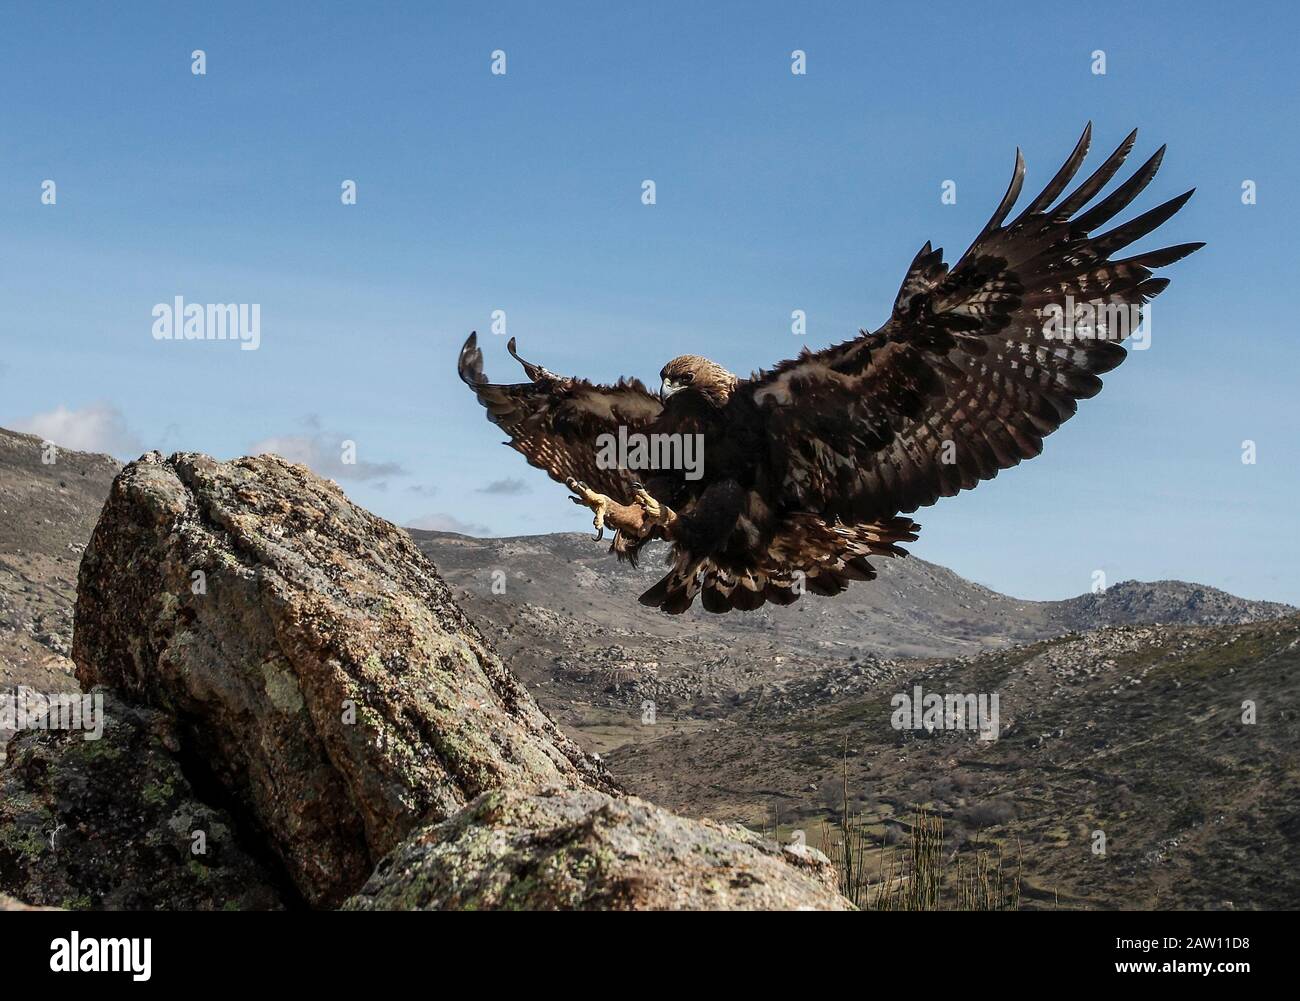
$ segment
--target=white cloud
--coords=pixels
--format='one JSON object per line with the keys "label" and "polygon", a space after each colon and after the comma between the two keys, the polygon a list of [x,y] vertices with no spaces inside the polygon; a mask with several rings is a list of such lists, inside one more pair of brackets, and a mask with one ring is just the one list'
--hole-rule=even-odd
{"label": "white cloud", "polygon": [[[311,434],[293,434],[269,437],[252,445],[253,454],[274,453],[291,462],[304,464],[321,476],[332,479],[347,479],[361,481],[381,480],[387,477],[405,475],[406,471],[398,462],[369,462],[360,457],[364,450],[361,443],[355,443],[356,454],[352,462],[345,461],[345,443],[354,440],[347,436],[314,429]],[[315,420],[308,420],[309,425],[316,425]]]}
{"label": "white cloud", "polygon": [[71,410],[61,404],[53,410],[17,420],[13,424],[14,430],[25,432],[53,442],[63,448],[80,451],[106,453],[121,457],[134,458],[144,451],[139,441],[128,429],[123,415],[116,407],[106,402],[97,402],[78,410]]}
{"label": "white cloud", "polygon": [[491,534],[491,530],[485,525],[466,523],[449,514],[443,513],[433,513],[409,521],[405,527],[415,529],[455,533],[474,536],[485,536]]}

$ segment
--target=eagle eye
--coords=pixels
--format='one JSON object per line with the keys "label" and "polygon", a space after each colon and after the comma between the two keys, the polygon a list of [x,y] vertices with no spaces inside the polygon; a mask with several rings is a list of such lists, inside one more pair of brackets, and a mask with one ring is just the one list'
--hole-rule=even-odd
{"label": "eagle eye", "polygon": [[684,385],[689,385],[693,383],[695,376],[694,372],[686,372],[678,381]]}

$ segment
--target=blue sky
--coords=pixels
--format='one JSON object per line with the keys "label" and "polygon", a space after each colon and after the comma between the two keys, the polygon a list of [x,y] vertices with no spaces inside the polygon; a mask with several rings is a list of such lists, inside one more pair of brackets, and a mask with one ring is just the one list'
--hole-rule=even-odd
{"label": "blue sky", "polygon": [[[395,520],[505,534],[586,528],[589,518],[510,450],[454,375],[458,345],[501,308],[525,358],[602,381],[626,372],[651,380],[669,357],[702,352],[742,375],[798,352],[789,314],[805,309],[814,348],[883,322],[910,257],[929,238],[956,258],[995,207],[1020,144],[1035,188],[1054,172],[1088,119],[1095,121],[1094,164],[1134,126],[1141,128],[1134,164],[1165,141],[1170,152],[1139,210],[1196,185],[1192,203],[1144,247],[1204,239],[1208,248],[1167,270],[1174,284],[1156,303],[1151,350],[1134,354],[1035,460],[917,516],[925,528],[914,552],[1000,590],[1031,598],[1065,597],[1089,589],[1096,569],[1114,580],[1187,578],[1255,597],[1300,601],[1295,503],[1300,487],[1294,396],[1299,357],[1295,327],[1297,96],[1295,8],[1190,3],[1038,4],[243,4],[130,6],[6,4],[0,78],[0,424],[42,429],[128,457],[151,447],[235,456],[270,443],[335,475],[356,500]],[[261,348],[153,340],[151,308],[180,295],[188,301],[261,303]],[[487,373],[500,381],[519,378],[500,338],[486,337]],[[341,441],[356,442],[358,465],[337,467]],[[790,74],[792,50],[807,52],[807,75]],[[357,205],[340,203],[343,180],[357,181]],[[642,180],[656,181],[657,205],[641,204]],[[191,74],[192,50],[205,50],[207,75]],[[1258,205],[1241,204],[1245,179],[1257,182]],[[956,180],[957,204],[941,204],[940,185]],[[41,204],[43,180],[56,181],[57,204]],[[495,49],[506,51],[506,75],[489,72]],[[1093,50],[1106,51],[1106,75],[1092,73]],[[1241,463],[1245,439],[1257,443],[1257,463]]]}

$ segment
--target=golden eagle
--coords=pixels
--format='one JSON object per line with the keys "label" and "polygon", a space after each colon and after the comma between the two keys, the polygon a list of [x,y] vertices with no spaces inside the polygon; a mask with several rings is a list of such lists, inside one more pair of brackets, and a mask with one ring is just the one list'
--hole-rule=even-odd
{"label": "golden eagle", "polygon": [[459,354],[459,373],[518,452],[575,492],[574,502],[593,508],[598,541],[607,523],[616,530],[611,551],[634,561],[640,548],[653,537],[672,542],[671,571],[640,597],[642,603],[680,614],[696,599],[714,613],[794,602],[804,590],[831,596],[876,575],[868,556],[905,556],[898,543],[916,539],[919,526],[906,515],[1040,453],[1043,440],[1101,388],[1100,377],[1127,356],[1119,342],[1136,330],[1142,306],[1169,284],[1151,273],[1204,246],[1183,244],[1115,260],[1112,255],[1162,225],[1189,199],[1191,190],[1101,234],[1092,234],[1143,192],[1161,164],[1164,146],[1109,195],[1086,208],[1115,175],[1136,142],[1135,129],[1092,175],[1058,201],[1084,161],[1092,138],[1090,123],[1067,160],[1038,196],[1009,223],[1004,222],[1020,196],[1025,170],[1019,149],[1010,186],[989,222],[951,269],[927,242],[911,263],[888,321],[877,330],[742,379],[701,356],[683,355],[664,366],[658,396],[633,377],[609,386],[557,375],[519,358],[512,338],[507,348],[531,381],[510,385],[489,384],[483,373],[481,352],[472,333]]}

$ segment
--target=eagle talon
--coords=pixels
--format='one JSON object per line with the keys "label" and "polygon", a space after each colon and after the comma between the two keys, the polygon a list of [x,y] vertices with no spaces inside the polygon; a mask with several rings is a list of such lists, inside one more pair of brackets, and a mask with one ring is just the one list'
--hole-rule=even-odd
{"label": "eagle talon", "polygon": [[597,531],[593,541],[603,541],[605,526],[605,517],[609,511],[611,502],[610,498],[591,489],[583,482],[569,477],[565,482],[566,487],[577,495],[570,498],[573,503],[590,508],[594,513],[593,525]]}
{"label": "eagle talon", "polygon": [[677,517],[676,513],[666,505],[662,504],[647,492],[643,484],[637,481],[633,483],[635,501],[641,508],[646,519],[654,524],[665,526],[670,525]]}

